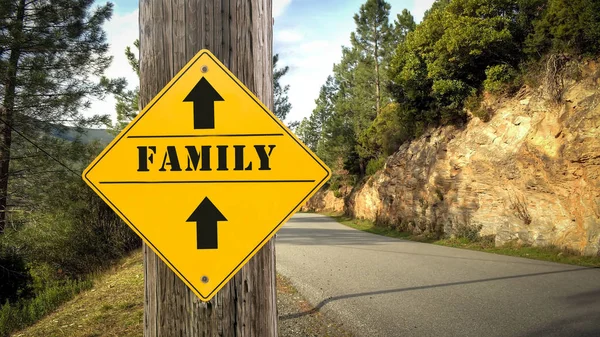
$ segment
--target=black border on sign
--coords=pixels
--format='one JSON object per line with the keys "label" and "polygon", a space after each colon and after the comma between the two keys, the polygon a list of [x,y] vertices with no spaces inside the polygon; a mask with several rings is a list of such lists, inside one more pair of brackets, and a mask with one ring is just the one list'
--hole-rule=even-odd
{"label": "black border on sign", "polygon": [[[148,244],[152,246],[154,251],[158,253],[179,276],[185,280],[190,287],[205,300],[212,297],[213,293],[222,286],[225,281],[229,281],[235,271],[240,269],[249,259],[273,232],[282,225],[283,221],[289,217],[313,192],[318,187],[330,176],[329,170],[302,144],[270,113],[264,107],[244,86],[238,83],[242,81],[235,79],[221,64],[220,61],[214,59],[210,53],[204,51],[198,55],[194,61],[179,75],[147,109],[134,121],[102,155],[95,162],[87,171],[84,176],[86,180],[90,183],[103,198],[125,219]],[[314,160],[322,167],[326,174],[300,202],[263,238],[239,264],[233,268],[233,270],[205,297],[167,258],[127,217],[126,215],[113,204],[87,176],[102,159],[105,155],[109,153],[114,146],[120,142],[125,136],[152,108],[187,71],[205,54],[228,76],[277,124],[289,136]]]}

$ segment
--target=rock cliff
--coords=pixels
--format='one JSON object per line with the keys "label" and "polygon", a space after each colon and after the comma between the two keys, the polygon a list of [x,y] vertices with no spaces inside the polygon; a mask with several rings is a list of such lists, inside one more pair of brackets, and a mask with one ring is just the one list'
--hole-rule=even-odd
{"label": "rock cliff", "polygon": [[546,98],[544,86],[534,90],[524,87],[514,97],[493,104],[494,115],[486,122],[474,117],[462,128],[450,126],[436,129],[414,141],[401,146],[397,152],[388,158],[384,168],[343,197],[337,198],[332,191],[322,190],[305,205],[304,209],[317,211],[330,210],[343,211],[358,218],[365,218],[413,232],[451,235],[464,228],[475,228],[482,235],[493,236],[497,245],[513,240],[535,245],[554,245],[575,250],[587,255],[600,255],[600,66],[592,61],[579,65],[581,78],[564,82],[563,99],[558,103]]}

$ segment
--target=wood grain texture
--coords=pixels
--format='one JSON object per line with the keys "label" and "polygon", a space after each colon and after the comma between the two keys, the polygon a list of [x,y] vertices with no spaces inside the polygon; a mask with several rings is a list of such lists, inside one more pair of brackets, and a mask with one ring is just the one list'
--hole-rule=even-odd
{"label": "wood grain texture", "polygon": [[[140,106],[144,107],[198,51],[207,48],[236,75],[269,109],[273,110],[272,55],[272,0],[140,0]],[[275,245],[271,240],[254,256],[210,302],[204,303],[170,270],[150,248],[144,245],[145,302],[144,335],[148,337],[183,336],[277,336],[277,317],[275,279]]]}

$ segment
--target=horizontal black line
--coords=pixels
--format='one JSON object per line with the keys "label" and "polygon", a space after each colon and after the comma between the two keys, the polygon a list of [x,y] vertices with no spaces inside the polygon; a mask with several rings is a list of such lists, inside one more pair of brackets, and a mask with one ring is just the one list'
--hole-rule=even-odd
{"label": "horizontal black line", "polygon": [[283,136],[283,133],[274,133],[272,134],[224,134],[202,135],[139,135],[127,136],[127,138],[194,138],[217,137],[266,137]]}
{"label": "horizontal black line", "polygon": [[195,181],[102,181],[98,183],[103,184],[192,184],[229,183],[312,183],[316,180],[197,180]]}

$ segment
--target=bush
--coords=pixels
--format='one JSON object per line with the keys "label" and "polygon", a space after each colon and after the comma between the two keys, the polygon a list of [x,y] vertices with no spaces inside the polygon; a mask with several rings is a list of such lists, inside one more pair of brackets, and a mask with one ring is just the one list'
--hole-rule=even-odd
{"label": "bush", "polygon": [[7,301],[14,302],[19,298],[31,297],[33,291],[32,287],[33,279],[29,273],[29,269],[26,264],[23,258],[16,253],[13,249],[0,247],[0,303],[3,303]]}
{"label": "bush", "polygon": [[13,233],[9,233],[10,243],[14,246],[21,247],[22,254],[29,263],[39,268],[49,267],[50,271],[45,273],[42,278],[76,278],[102,268],[113,260],[120,258],[132,250],[141,246],[141,240],[118,216],[105,202],[101,199],[78,177],[66,177],[60,182],[61,188],[57,187],[47,195],[47,199],[40,203],[43,208],[28,217],[28,222],[20,229]]}
{"label": "bush", "polygon": [[[17,180],[12,181],[10,187],[28,200],[24,207],[24,212],[10,212],[10,225],[0,237],[0,326],[0,336],[29,325],[92,284],[85,280],[90,273],[96,272],[110,266],[112,262],[141,246],[141,240],[118,216],[111,208],[86,185],[79,175],[64,175],[47,176],[43,184]],[[70,151],[66,153],[79,153],[77,164],[71,163],[71,167],[77,167],[80,161],[89,162],[90,158],[81,158],[81,151]]]}
{"label": "bush", "polygon": [[467,110],[471,112],[472,115],[480,119],[485,122],[487,122],[492,118],[493,111],[490,107],[483,103],[482,95],[474,91],[465,101],[464,105]]}
{"label": "bush", "polygon": [[453,236],[459,239],[465,239],[471,242],[477,242],[480,238],[479,233],[483,225],[472,225],[464,223],[456,223],[453,229]]}
{"label": "bush", "polygon": [[386,158],[382,157],[381,157],[377,159],[372,159],[367,163],[366,172],[366,176],[370,176],[374,174],[378,171],[383,168],[386,160]]}
{"label": "bush", "polygon": [[337,191],[340,189],[341,185],[341,178],[339,175],[335,174],[333,174],[329,181],[329,190],[333,191]]}
{"label": "bush", "polygon": [[432,94],[436,101],[440,110],[440,120],[442,124],[450,124],[461,120],[465,117],[462,113],[463,104],[465,100],[473,90],[473,88],[469,86],[463,81],[454,79],[451,80],[447,79],[433,81],[432,90]]}
{"label": "bush", "polygon": [[500,64],[498,65],[490,66],[485,69],[486,78],[483,83],[484,89],[489,92],[493,94],[498,94],[509,93],[513,91],[518,86],[515,82],[518,76],[517,71],[511,66],[507,64]]}
{"label": "bush", "polygon": [[69,300],[82,291],[91,288],[92,282],[88,280],[82,281],[67,280],[66,282],[46,289],[34,298],[30,299],[22,299],[13,304],[7,301],[0,308],[0,337],[9,336],[10,333],[23,328],[33,323],[54,310],[61,304]]}

